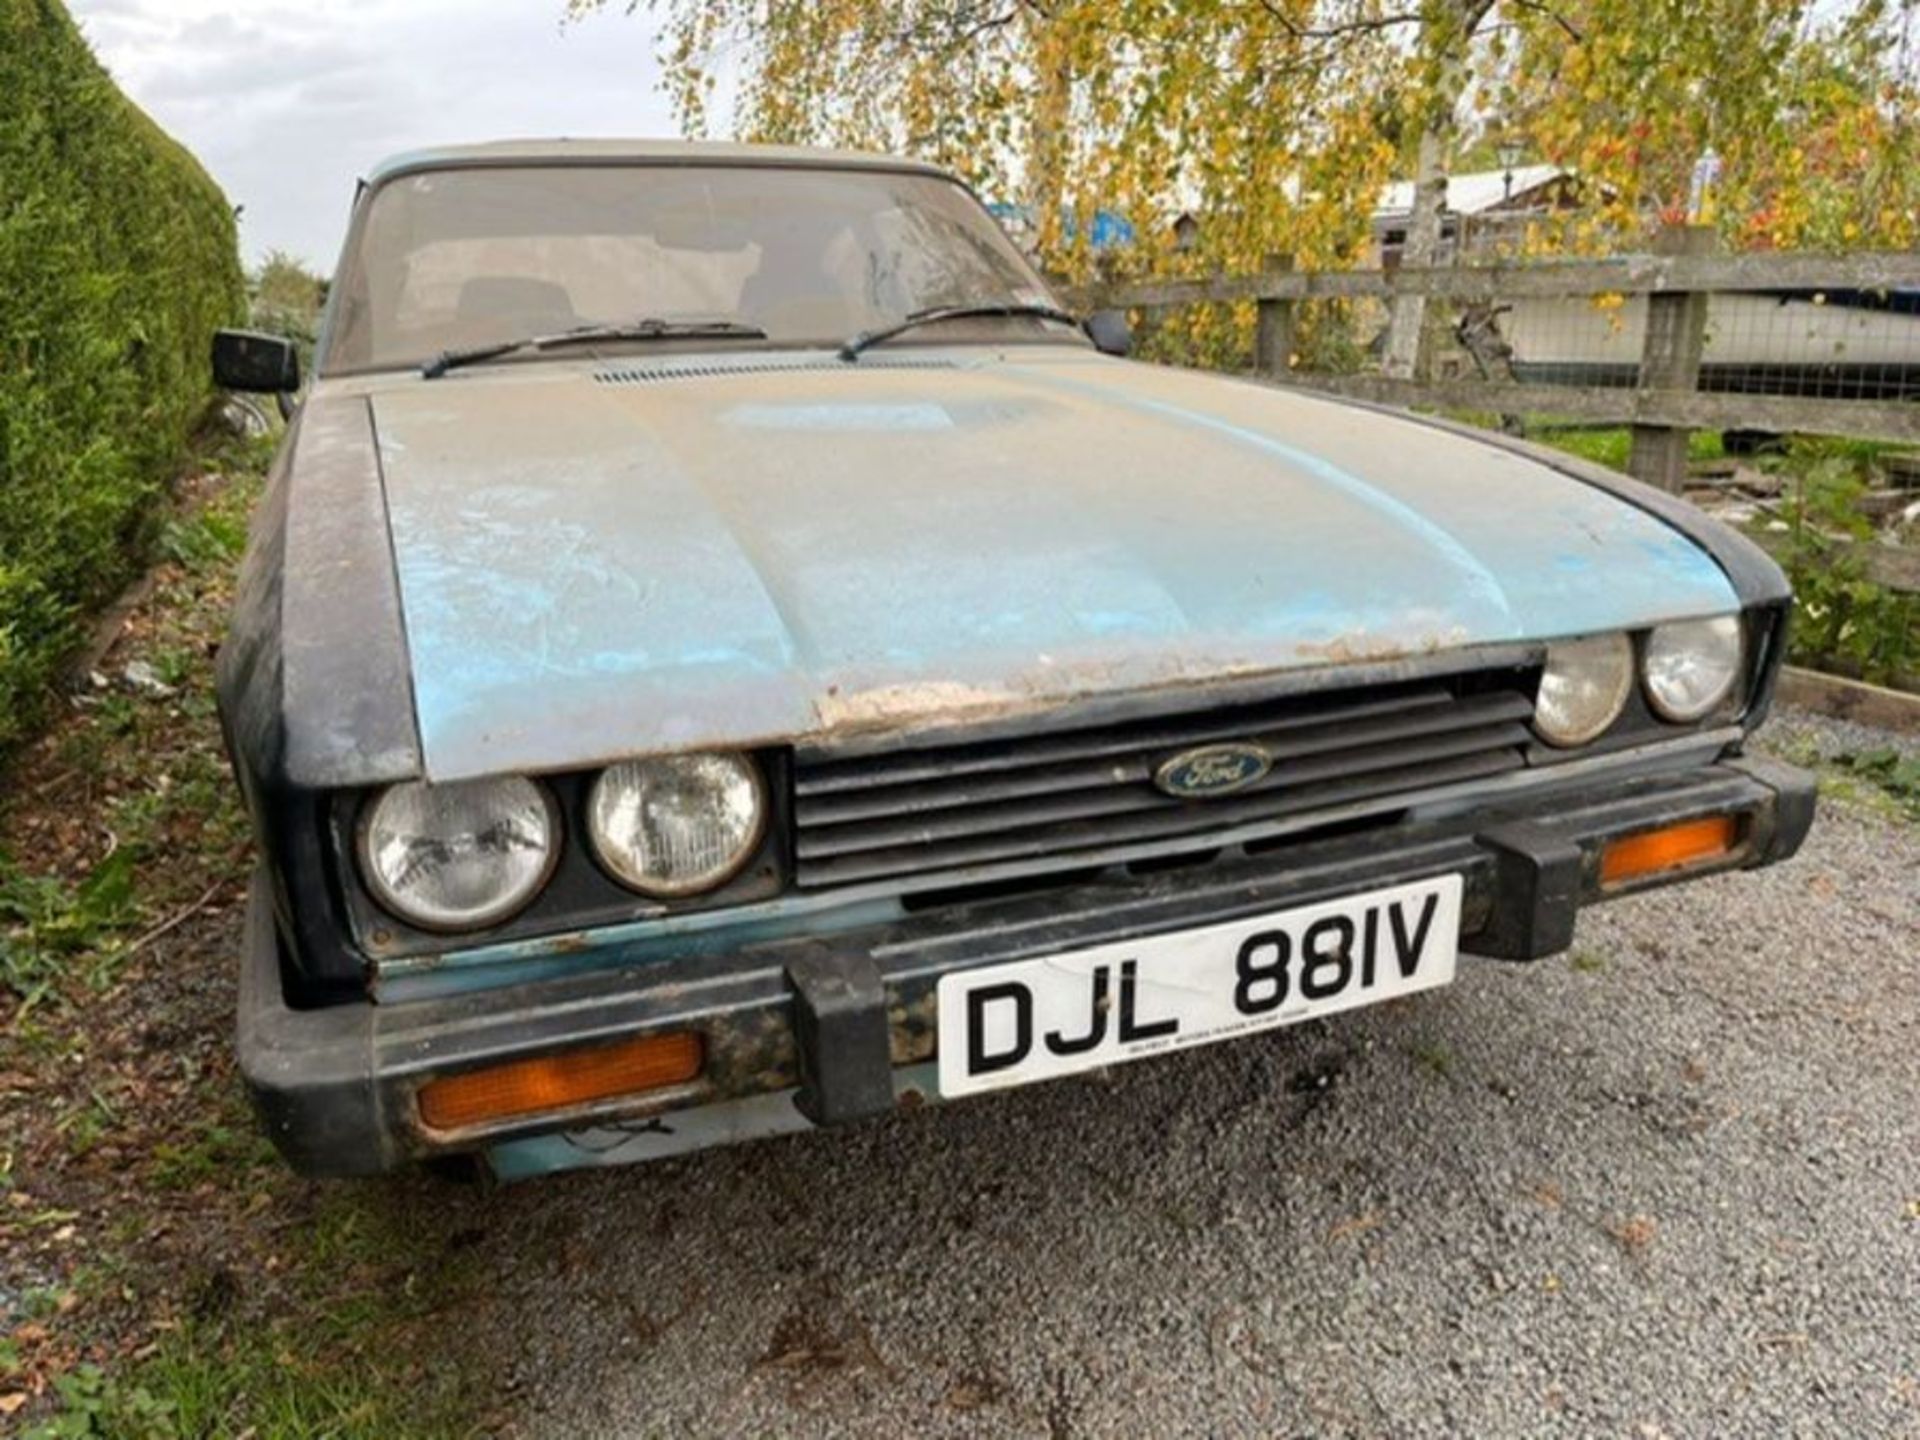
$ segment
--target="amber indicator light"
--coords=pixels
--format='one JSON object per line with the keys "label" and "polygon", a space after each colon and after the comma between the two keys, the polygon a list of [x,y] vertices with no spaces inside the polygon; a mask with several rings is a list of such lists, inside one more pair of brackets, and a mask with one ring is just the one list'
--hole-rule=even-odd
{"label": "amber indicator light", "polygon": [[419,1089],[417,1100],[421,1120],[432,1129],[449,1130],[678,1085],[696,1078],[703,1065],[703,1044],[699,1033],[675,1032],[641,1037],[619,1043],[489,1067],[432,1080]]}
{"label": "amber indicator light", "polygon": [[1682,823],[1618,839],[1608,844],[1602,853],[1601,876],[1603,885],[1613,885],[1641,877],[1667,872],[1732,853],[1737,839],[1737,823],[1733,816],[1717,816]]}

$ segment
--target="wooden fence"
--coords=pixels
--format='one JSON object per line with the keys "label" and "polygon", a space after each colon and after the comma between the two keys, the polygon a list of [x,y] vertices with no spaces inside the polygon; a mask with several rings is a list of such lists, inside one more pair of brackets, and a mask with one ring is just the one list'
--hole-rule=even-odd
{"label": "wooden fence", "polygon": [[[1257,371],[1273,380],[1391,404],[1512,414],[1544,414],[1633,427],[1633,473],[1665,488],[1679,489],[1691,429],[1797,432],[1920,442],[1920,402],[1895,399],[1832,399],[1788,394],[1706,393],[1696,388],[1706,337],[1704,307],[1711,294],[1798,292],[1877,292],[1920,285],[1920,253],[1722,255],[1704,252],[1701,231],[1662,237],[1671,252],[1585,261],[1536,261],[1389,270],[1298,272],[1276,265],[1254,275],[1134,282],[1082,288],[1075,297],[1084,305],[1146,309],[1253,300],[1258,303]],[[1565,385],[1426,374],[1410,379],[1371,374],[1315,374],[1293,368],[1294,309],[1304,301],[1385,300],[1415,294],[1459,306],[1498,306],[1518,300],[1647,296],[1648,317],[1635,385]],[[1915,389],[1920,392],[1920,353],[1915,354]]]}

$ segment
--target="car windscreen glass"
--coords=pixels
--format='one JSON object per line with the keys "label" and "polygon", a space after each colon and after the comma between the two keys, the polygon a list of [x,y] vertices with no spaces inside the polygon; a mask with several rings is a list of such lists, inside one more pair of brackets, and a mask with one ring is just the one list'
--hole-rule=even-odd
{"label": "car windscreen glass", "polygon": [[[324,365],[329,372],[412,365],[438,353],[642,317],[737,320],[764,330],[771,344],[831,344],[929,307],[984,303],[1051,304],[1044,283],[980,204],[960,186],[940,177],[881,169],[643,165],[486,167],[429,171],[390,180],[376,191],[342,271],[340,301]],[[982,322],[997,334],[1043,322],[999,319]]]}

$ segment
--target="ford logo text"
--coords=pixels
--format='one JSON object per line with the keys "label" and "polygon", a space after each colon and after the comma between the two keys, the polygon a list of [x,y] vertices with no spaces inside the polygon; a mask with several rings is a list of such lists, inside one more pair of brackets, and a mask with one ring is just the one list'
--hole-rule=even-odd
{"label": "ford logo text", "polygon": [[1206,799],[1241,791],[1265,777],[1271,769],[1273,759],[1263,747],[1249,742],[1229,742],[1201,747],[1179,753],[1159,765],[1154,774],[1154,784],[1164,793],[1182,799]]}

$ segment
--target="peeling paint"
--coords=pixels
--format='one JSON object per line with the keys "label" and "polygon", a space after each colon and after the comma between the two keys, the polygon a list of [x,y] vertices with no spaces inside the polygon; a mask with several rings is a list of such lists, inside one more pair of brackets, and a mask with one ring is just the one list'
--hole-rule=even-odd
{"label": "peeling paint", "polygon": [[923,723],[934,718],[960,720],[1007,710],[1023,703],[1021,696],[1002,688],[968,686],[958,682],[939,680],[891,685],[843,696],[832,686],[815,707],[819,725],[825,730],[891,728],[911,723]]}
{"label": "peeling paint", "polygon": [[1324,643],[1306,642],[1296,647],[1295,653],[1301,657],[1323,663],[1349,663],[1390,661],[1417,655],[1428,655],[1466,644],[1466,633],[1456,626],[1451,630],[1420,635],[1409,641],[1387,636],[1370,635],[1364,632],[1336,637]]}

